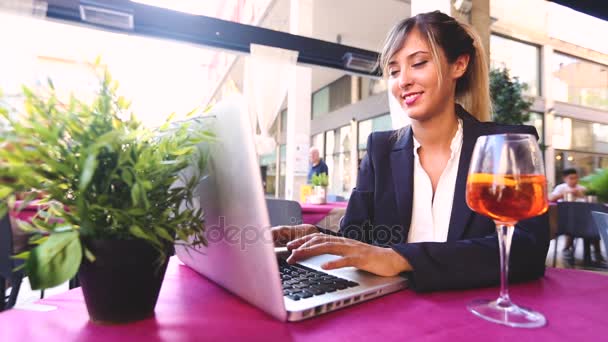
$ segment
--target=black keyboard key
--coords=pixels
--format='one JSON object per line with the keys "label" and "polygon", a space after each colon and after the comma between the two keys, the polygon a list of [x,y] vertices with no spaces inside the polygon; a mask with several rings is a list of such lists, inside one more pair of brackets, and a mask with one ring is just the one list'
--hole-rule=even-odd
{"label": "black keyboard key", "polygon": [[346,284],[340,283],[336,283],[335,286],[335,288],[339,289],[337,290],[342,290],[347,288],[348,286]]}
{"label": "black keyboard key", "polygon": [[284,291],[284,295],[294,300],[299,300],[303,298],[309,298],[312,296],[321,295],[325,293],[332,292],[359,285],[355,282],[330,275],[326,273],[312,269],[302,265],[289,265],[285,260],[279,259],[279,270],[281,274],[282,284]]}
{"label": "black keyboard key", "polygon": [[322,284],[320,285],[316,285],[315,287],[325,290],[328,290],[336,287],[333,286],[333,284]]}
{"label": "black keyboard key", "polygon": [[314,294],[313,292],[306,290],[308,291],[303,291],[300,296],[302,297],[300,298],[309,298],[313,296]]}
{"label": "black keyboard key", "polygon": [[316,295],[314,296],[320,295],[325,293],[328,292],[320,288],[312,287],[310,288],[309,288],[305,291],[308,291],[314,295]]}

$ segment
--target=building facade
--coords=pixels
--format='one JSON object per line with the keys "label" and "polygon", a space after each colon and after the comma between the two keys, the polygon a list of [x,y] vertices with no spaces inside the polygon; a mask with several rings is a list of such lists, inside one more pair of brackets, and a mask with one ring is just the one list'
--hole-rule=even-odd
{"label": "building facade", "polygon": [[[526,94],[533,102],[528,123],[536,127],[545,151],[546,171],[550,188],[561,182],[561,170],[575,166],[583,176],[608,165],[608,42],[599,35],[608,29],[607,22],[543,0],[492,0],[472,2],[473,8],[467,15],[450,8],[452,15],[471,22],[482,37],[486,37],[491,68],[506,67],[512,76],[527,84]],[[392,125],[385,80],[337,73],[326,82],[314,88],[311,97],[310,145],[319,149],[330,169],[330,193],[347,197],[355,185],[357,165],[364,154],[367,136],[374,131],[391,129]],[[262,157],[262,163],[267,165],[269,178],[275,180],[277,168],[280,182],[267,182],[267,193],[284,194],[284,170],[275,162],[284,163],[285,153],[276,158],[276,154]],[[412,15],[416,1],[402,2],[404,17]],[[426,5],[439,8],[446,5],[446,1],[430,1]],[[278,136],[281,151],[284,150],[284,132]],[[375,25],[375,20],[370,18],[366,25]],[[286,121],[286,110],[281,118]],[[475,25],[475,21],[487,24]]]}

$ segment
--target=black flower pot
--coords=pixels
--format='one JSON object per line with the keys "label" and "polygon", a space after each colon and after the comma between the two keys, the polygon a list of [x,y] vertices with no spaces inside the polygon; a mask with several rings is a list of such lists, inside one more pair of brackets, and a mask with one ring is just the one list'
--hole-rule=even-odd
{"label": "black flower pot", "polygon": [[84,243],[95,256],[96,260],[91,263],[84,256],[79,272],[79,279],[91,321],[104,324],[123,323],[144,319],[154,316],[154,310],[168,263],[169,257],[172,253],[172,246],[168,250],[167,257],[162,264],[158,264],[159,252],[143,240],[89,240]]}

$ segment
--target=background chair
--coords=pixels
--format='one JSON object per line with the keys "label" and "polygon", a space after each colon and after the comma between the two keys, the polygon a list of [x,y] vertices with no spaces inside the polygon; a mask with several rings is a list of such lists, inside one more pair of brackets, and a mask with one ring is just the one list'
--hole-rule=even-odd
{"label": "background chair", "polygon": [[[557,236],[565,234],[569,235],[574,239],[579,238],[583,238],[587,241],[584,244],[584,260],[586,264],[591,262],[590,246],[587,240],[600,239],[597,227],[591,213],[592,211],[603,212],[608,212],[608,208],[604,205],[599,203],[573,202],[558,202],[557,206],[558,226]],[[554,266],[555,266],[557,254],[557,247],[554,254]],[[574,242],[573,247],[577,244]]]}
{"label": "background chair", "polygon": [[302,224],[302,209],[299,203],[295,201],[280,199],[275,199],[267,198],[266,202],[269,214],[270,222],[272,226],[285,225],[293,225]]}
{"label": "background chair", "polygon": [[346,202],[346,201],[345,197],[339,195],[329,194],[327,196],[327,201],[330,202]]}
{"label": "background chair", "polygon": [[[23,270],[13,271],[15,267],[20,265],[24,262],[21,260],[17,260],[10,258],[13,254],[13,236],[9,216],[8,214],[0,219],[0,292],[1,296],[0,307],[0,311],[11,308],[15,305],[22,281],[24,275]],[[6,281],[10,282],[11,288],[10,295],[6,298]]]}
{"label": "background chair", "polygon": [[608,250],[608,213],[604,212],[596,211],[592,211],[592,216],[600,234],[602,240],[606,249],[607,252]]}

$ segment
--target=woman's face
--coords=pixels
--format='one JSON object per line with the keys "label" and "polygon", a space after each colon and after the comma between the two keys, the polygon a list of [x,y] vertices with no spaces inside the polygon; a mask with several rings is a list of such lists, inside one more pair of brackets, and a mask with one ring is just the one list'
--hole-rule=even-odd
{"label": "woman's face", "polygon": [[[407,36],[401,49],[390,58],[388,68],[388,82],[390,90],[408,116],[413,120],[424,121],[429,119],[436,115],[444,112],[446,108],[453,107],[454,103],[455,84],[458,77],[465,73],[468,56],[460,56],[455,63],[449,65],[443,53],[439,51],[439,60],[444,66],[436,65],[431,54],[431,48],[418,29],[414,28]],[[440,85],[438,76],[440,67],[446,72]]]}

